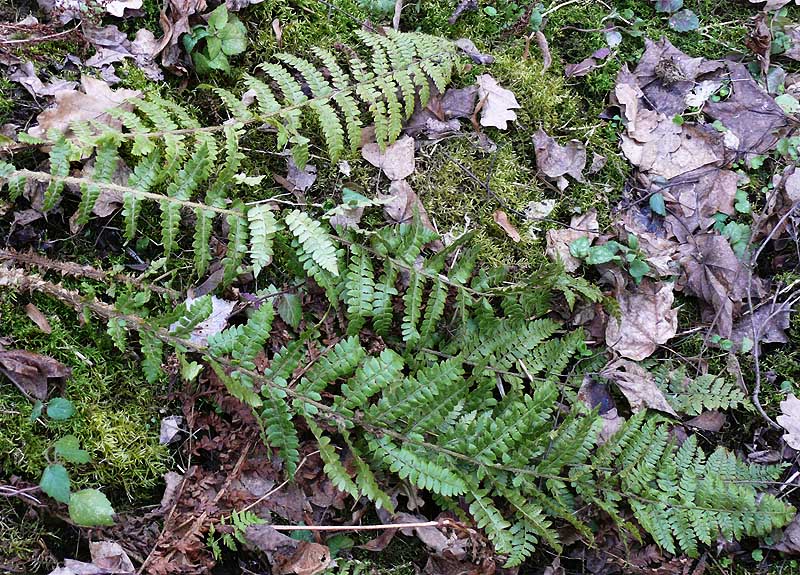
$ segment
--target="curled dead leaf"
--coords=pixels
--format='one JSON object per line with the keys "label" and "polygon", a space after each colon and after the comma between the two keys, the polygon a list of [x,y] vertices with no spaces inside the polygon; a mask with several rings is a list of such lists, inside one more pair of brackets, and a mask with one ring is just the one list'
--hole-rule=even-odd
{"label": "curled dead leaf", "polygon": [[521,236],[519,232],[508,219],[508,215],[502,210],[496,210],[493,214],[494,221],[499,225],[512,241],[517,242],[521,242]]}
{"label": "curled dead leaf", "polygon": [[636,412],[644,408],[655,409],[676,416],[677,415],[666,399],[662,392],[658,387],[652,374],[636,363],[625,359],[619,359],[607,365],[601,372],[601,376],[613,382],[617,385],[628,400],[632,410]]}
{"label": "curled dead leaf", "polygon": [[0,371],[10,379],[24,395],[44,401],[48,394],[48,380],[70,377],[71,369],[53,358],[24,350],[9,350],[0,352]]}

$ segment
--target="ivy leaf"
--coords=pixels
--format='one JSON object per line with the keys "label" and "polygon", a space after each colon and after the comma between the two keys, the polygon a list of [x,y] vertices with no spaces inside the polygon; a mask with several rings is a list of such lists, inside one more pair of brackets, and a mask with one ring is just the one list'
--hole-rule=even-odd
{"label": "ivy leaf", "polygon": [[585,262],[590,265],[598,265],[614,261],[617,257],[620,246],[617,242],[610,241],[605,244],[593,247],[589,251],[589,252],[585,259]]}
{"label": "ivy leaf", "polygon": [[790,94],[783,94],[775,97],[775,103],[779,105],[784,112],[791,115],[800,112],[800,102],[794,97]]}
{"label": "ivy leaf", "polygon": [[584,236],[575,240],[571,243],[569,247],[570,253],[574,258],[582,259],[589,255],[591,241],[588,237]]}
{"label": "ivy leaf", "polygon": [[665,217],[666,213],[665,201],[662,193],[658,192],[651,195],[649,199],[649,205],[652,212],[660,216]]}
{"label": "ivy leaf", "polygon": [[737,190],[735,197],[735,202],[734,207],[737,212],[741,213],[746,214],[751,212],[751,204],[750,204],[747,192],[744,190]]}
{"label": "ivy leaf", "polygon": [[634,278],[636,284],[640,284],[644,277],[650,270],[650,266],[644,261],[636,257],[630,264],[629,269],[630,276]]}
{"label": "ivy leaf", "polygon": [[53,464],[45,468],[39,485],[43,492],[52,498],[62,503],[69,503],[70,499],[70,481],[68,473],[64,466],[57,464]]}
{"label": "ivy leaf", "polygon": [[40,417],[43,411],[44,405],[41,400],[37,400],[34,404],[30,415],[29,416],[28,421],[33,422]]}
{"label": "ivy leaf", "polygon": [[88,452],[80,448],[80,443],[78,438],[73,435],[66,435],[55,442],[54,447],[56,455],[71,463],[81,464],[89,462],[91,458]]}
{"label": "ivy leaf", "polygon": [[209,59],[212,60],[216,59],[220,54],[222,50],[223,41],[219,37],[215,36],[209,36],[207,39],[207,49],[206,54]]}
{"label": "ivy leaf", "polygon": [[115,512],[107,498],[103,493],[95,489],[84,489],[71,495],[69,499],[69,514],[72,521],[79,526],[99,526],[104,525],[109,526],[114,524],[113,516]]}
{"label": "ivy leaf", "polygon": [[237,18],[233,17],[229,23],[223,28],[219,35],[223,43],[221,48],[226,55],[235,55],[244,52],[247,46],[247,33],[244,24]]}
{"label": "ivy leaf", "polygon": [[48,402],[46,413],[52,419],[58,421],[69,419],[75,412],[75,408],[72,402],[64,398],[57,397]]}
{"label": "ivy leaf", "polygon": [[228,22],[228,13],[226,5],[223,3],[209,14],[208,21],[208,26],[211,30],[218,31],[223,29]]}
{"label": "ivy leaf", "polygon": [[299,325],[302,318],[302,307],[300,297],[296,294],[282,294],[278,299],[277,306],[277,310],[280,317],[295,330]]}
{"label": "ivy leaf", "polygon": [[655,4],[655,8],[657,12],[666,13],[675,13],[683,7],[683,0],[656,0]]}
{"label": "ivy leaf", "polygon": [[694,30],[699,27],[699,19],[693,11],[685,9],[675,13],[671,16],[668,23],[670,28],[678,32],[686,32]]}

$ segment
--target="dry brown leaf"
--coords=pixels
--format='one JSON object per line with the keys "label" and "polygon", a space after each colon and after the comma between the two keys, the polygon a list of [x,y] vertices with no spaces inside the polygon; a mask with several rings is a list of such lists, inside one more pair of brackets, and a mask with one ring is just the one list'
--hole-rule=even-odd
{"label": "dry brown leaf", "polygon": [[612,53],[608,47],[603,47],[594,52],[591,56],[576,64],[567,64],[565,67],[565,77],[579,77],[587,75],[592,71],[600,66],[602,61],[606,59]]}
{"label": "dry brown leaf", "polygon": [[292,158],[288,156],[287,163],[287,173],[286,178],[273,173],[274,180],[290,192],[305,192],[313,185],[317,177],[317,167],[311,164],[306,164],[303,170],[300,170]]}
{"label": "dry brown leaf", "polygon": [[652,175],[659,176],[667,180],[708,165],[721,163],[724,159],[723,136],[710,126],[689,124],[678,126],[670,117],[647,110],[640,110],[636,123],[636,130],[622,135],[622,151],[631,163]]}
{"label": "dry brown leaf", "polygon": [[706,320],[714,323],[716,333],[725,338],[731,335],[733,325],[734,303],[741,302],[747,293],[748,285],[748,275],[745,268],[735,255],[728,241],[719,234],[703,234],[695,237],[693,243],[681,245],[681,263],[686,273],[686,284],[684,289],[688,294],[696,296],[711,306],[711,310],[703,314]]}
{"label": "dry brown leaf", "polygon": [[566,271],[573,272],[580,267],[581,262],[571,255],[569,247],[572,242],[581,237],[587,237],[593,242],[599,235],[599,227],[596,210],[592,209],[585,214],[573,216],[569,228],[556,230],[548,230],[546,236],[547,245],[546,254],[554,261],[560,260],[563,264]]}
{"label": "dry brown leaf", "polygon": [[460,38],[453,43],[477,64],[486,65],[493,63],[495,60],[493,56],[481,53],[472,41],[472,40],[465,38]]}
{"label": "dry brown leaf", "polygon": [[542,56],[542,74],[552,66],[552,56],[549,48],[549,44],[545,35],[541,30],[537,30],[533,33]]}
{"label": "dry brown leaf", "polygon": [[406,135],[390,145],[382,152],[377,143],[368,143],[362,147],[362,157],[373,166],[380,168],[391,181],[403,180],[415,172],[415,144],[414,139]]}
{"label": "dry brown leaf", "polygon": [[606,344],[626,358],[640,361],[650,356],[658,347],[671,339],[677,331],[677,309],[671,309],[674,300],[673,285],[669,283],[656,283],[644,280],[635,292],[624,291],[618,294],[616,298],[620,306],[620,319],[610,315],[606,329]]}
{"label": "dry brown leaf", "polygon": [[[236,301],[228,301],[212,295],[211,297],[212,311],[210,315],[204,320],[195,326],[188,338],[191,342],[200,346],[206,346],[208,342],[209,337],[220,332],[226,327],[228,318],[236,305]],[[188,310],[197,298],[187,297],[184,303]],[[177,321],[170,326],[170,330],[176,329],[181,321]]]}
{"label": "dry brown leaf", "polygon": [[601,376],[615,383],[626,397],[633,411],[637,412],[643,408],[654,409],[677,416],[658,387],[652,374],[634,362],[624,359],[619,359],[607,365],[601,372]]}
{"label": "dry brown leaf", "polygon": [[517,242],[521,242],[521,236],[519,232],[508,219],[508,215],[502,210],[496,210],[493,214],[494,221],[499,225],[512,241]]}
{"label": "dry brown leaf", "polygon": [[[276,18],[272,21],[271,25],[276,39],[276,45],[279,49],[282,48],[282,37],[283,33],[281,24],[280,20]],[[264,1],[260,0],[258,1]]]}
{"label": "dry brown leaf", "polygon": [[127,575],[135,572],[134,566],[128,556],[119,543],[112,541],[98,541],[89,543],[90,552],[92,560],[92,564],[109,574]]}
{"label": "dry brown leaf", "polygon": [[40,330],[46,334],[52,334],[52,329],[45,315],[32,303],[28,303],[25,307],[26,315],[38,326]]}
{"label": "dry brown leaf", "polygon": [[[387,195],[379,195],[379,199],[383,205],[385,214],[389,220],[395,223],[408,223],[413,222],[416,211],[423,226],[435,232],[436,231],[430,220],[423,204],[406,180],[392,181]],[[437,240],[429,246],[436,251],[443,248],[441,241]]]}
{"label": "dry brown leaf", "polygon": [[791,447],[796,450],[800,450],[800,400],[794,394],[790,393],[785,400],[780,403],[781,411],[781,415],[776,418],[777,423],[783,427],[786,432],[783,436],[784,441]]}
{"label": "dry brown leaf", "polygon": [[697,230],[704,232],[713,226],[716,221],[714,217],[716,213],[734,214],[734,202],[740,177],[734,172],[711,166],[687,173],[670,181],[668,188],[664,190],[663,196],[668,208],[665,223],[666,228],[682,243]]}
{"label": "dry brown leaf", "polygon": [[755,343],[789,343],[789,338],[785,332],[790,326],[790,317],[791,307],[785,302],[776,302],[771,300],[767,303],[757,308],[755,312],[740,319],[734,326],[729,339],[737,344],[737,348],[741,348],[742,342],[746,337]]}
{"label": "dry brown leaf", "polygon": [[[785,529],[781,541],[771,547],[771,548],[783,553],[792,554],[796,555],[800,553],[800,514],[799,512]],[[776,463],[780,461],[780,457],[777,461],[769,462],[771,463]]]}
{"label": "dry brown leaf", "polygon": [[29,133],[36,137],[44,137],[48,129],[55,129],[59,131],[66,131],[71,122],[76,121],[96,120],[121,131],[121,121],[112,118],[106,113],[109,109],[116,108],[132,110],[133,106],[125,101],[142,95],[139,91],[124,89],[112,90],[107,83],[84,75],[81,81],[83,91],[71,90],[63,90],[56,93],[54,106],[40,113],[37,119],[39,124],[30,129]]}
{"label": "dry brown leaf", "polygon": [[246,535],[248,543],[265,553],[272,566],[272,572],[276,575],[283,575],[293,573],[297,575],[315,575],[324,571],[331,565],[332,560],[329,550],[326,546],[315,543],[295,540],[277,531],[270,526],[263,525],[252,525],[247,528]]}
{"label": "dry brown leaf", "polygon": [[707,411],[685,422],[685,425],[711,432],[720,432],[726,421],[726,415],[718,411]]}
{"label": "dry brown leaf", "polygon": [[4,374],[27,396],[44,401],[48,394],[48,379],[68,378],[71,373],[71,369],[55,359],[46,356],[23,350],[8,350],[0,352],[0,371]]}
{"label": "dry brown leaf", "polygon": [[566,188],[566,180],[562,176],[569,175],[579,182],[584,181],[582,172],[585,167],[587,158],[585,146],[579,140],[571,140],[566,145],[562,146],[540,129],[534,134],[533,139],[536,155],[537,168],[547,177],[559,180],[559,187]]}
{"label": "dry brown leaf", "polygon": [[46,86],[38,77],[32,62],[27,61],[20,64],[18,68],[8,76],[9,80],[19,82],[33,97],[52,96],[61,91],[74,89],[78,85],[77,82],[64,80],[57,78],[51,79]]}
{"label": "dry brown leaf", "polygon": [[511,110],[521,108],[513,92],[500,86],[490,74],[484,74],[477,77],[476,82],[479,88],[478,93],[479,101],[482,102],[480,125],[485,126],[491,126],[503,130],[507,129],[507,122],[516,120],[516,113]]}

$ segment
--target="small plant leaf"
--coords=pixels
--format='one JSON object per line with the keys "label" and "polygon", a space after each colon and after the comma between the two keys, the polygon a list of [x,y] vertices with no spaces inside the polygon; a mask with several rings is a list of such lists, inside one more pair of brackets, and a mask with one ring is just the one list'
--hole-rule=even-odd
{"label": "small plant leaf", "polygon": [[80,441],[75,435],[67,435],[54,442],[54,448],[56,455],[71,463],[81,464],[89,462],[91,458],[88,452],[80,448]]}
{"label": "small plant leaf", "polygon": [[83,526],[109,526],[114,524],[113,516],[115,512],[107,498],[103,493],[95,489],[84,489],[71,495],[69,499],[69,512],[71,520],[78,525]]}
{"label": "small plant leaf", "polygon": [[649,199],[649,205],[652,212],[660,216],[665,217],[666,215],[666,210],[665,201],[662,193],[658,192],[659,193],[652,194]]}
{"label": "small plant leaf", "polygon": [[70,499],[70,481],[68,473],[64,466],[57,464],[53,464],[45,468],[39,485],[43,492],[57,501],[64,503],[69,503]]}
{"label": "small plant leaf", "polygon": [[699,19],[693,11],[686,9],[684,9],[672,15],[669,20],[669,27],[678,32],[688,32],[697,29],[699,26]]}
{"label": "small plant leaf", "polygon": [[675,13],[683,7],[683,0],[656,0],[655,4],[655,8],[657,12],[666,13]]}
{"label": "small plant leaf", "polygon": [[226,5],[223,3],[209,14],[208,25],[211,30],[222,30],[228,22],[228,13]]}
{"label": "small plant leaf", "polygon": [[277,306],[277,310],[280,317],[295,330],[299,325],[302,318],[302,309],[300,297],[296,294],[282,294],[278,299]]}
{"label": "small plant leaf", "polygon": [[57,397],[48,402],[46,412],[49,417],[54,420],[60,421],[68,419],[75,413],[75,408],[72,402],[64,398]]}
{"label": "small plant leaf", "polygon": [[239,54],[245,51],[247,46],[247,40],[246,29],[243,23],[236,18],[231,18],[231,21],[221,30],[220,37],[223,43],[221,48],[226,55],[234,55]]}

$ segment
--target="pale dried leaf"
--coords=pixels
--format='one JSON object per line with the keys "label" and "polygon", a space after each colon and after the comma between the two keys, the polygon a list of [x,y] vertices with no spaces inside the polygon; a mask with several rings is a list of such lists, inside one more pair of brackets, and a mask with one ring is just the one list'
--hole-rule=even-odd
{"label": "pale dried leaf", "polygon": [[[220,332],[226,327],[228,318],[234,309],[236,302],[225,300],[213,295],[211,297],[212,307],[212,311],[208,318],[199,323],[193,330],[188,339],[193,343],[200,346],[206,346],[208,343],[208,338]],[[188,297],[185,301],[186,308],[189,309],[196,298]],[[171,330],[178,326],[178,322],[174,322],[170,328]]]}
{"label": "pale dried leaf", "polygon": [[571,140],[566,145],[562,146],[540,129],[534,134],[533,138],[536,154],[537,167],[543,174],[550,178],[559,178],[565,175],[569,175],[579,182],[584,181],[582,172],[585,166],[587,158],[585,146],[579,140]]}
{"label": "pale dried leaf", "polygon": [[786,443],[795,450],[800,450],[800,400],[794,394],[790,393],[785,400],[780,403],[781,411],[781,415],[776,418],[777,423],[783,427],[785,431],[783,438]]}
{"label": "pale dried leaf", "polygon": [[628,400],[632,410],[636,412],[644,408],[655,409],[672,415],[677,416],[658,387],[652,374],[634,362],[624,359],[619,359],[607,365],[601,372],[601,376],[613,382],[617,385]]}
{"label": "pale dried leaf", "polygon": [[521,236],[519,232],[508,219],[508,215],[502,210],[496,210],[493,214],[493,219],[503,230],[512,241],[517,242],[521,241]]}
{"label": "pale dried leaf", "polygon": [[472,41],[472,40],[465,38],[460,38],[453,43],[477,64],[485,65],[493,63],[495,60],[493,56],[481,53]]}
{"label": "pale dried leaf", "polygon": [[511,110],[521,108],[514,94],[509,90],[501,87],[491,75],[484,74],[477,77],[478,93],[479,100],[482,102],[480,122],[482,126],[491,126],[503,130],[507,129],[507,122],[516,120],[516,113]]}
{"label": "pale dried leaf", "polygon": [[556,230],[548,230],[546,236],[546,254],[554,261],[560,260],[563,264],[566,271],[573,272],[581,266],[581,261],[573,257],[570,252],[570,243],[581,237],[587,237],[593,242],[599,235],[599,227],[596,210],[592,209],[585,214],[573,216],[569,228]]}
{"label": "pale dried leaf", "polygon": [[107,115],[108,109],[117,108],[132,110],[132,105],[125,101],[142,95],[139,91],[124,89],[112,90],[107,83],[84,75],[81,81],[83,91],[71,90],[63,90],[56,93],[54,106],[39,114],[38,119],[38,125],[28,130],[34,137],[44,137],[48,129],[55,129],[59,131],[66,131],[71,122],[76,121],[96,120],[106,124],[115,129],[121,130],[121,123]]}
{"label": "pale dried leaf", "polygon": [[167,445],[176,441],[180,438],[180,434],[183,430],[184,420],[183,416],[169,416],[162,418],[160,426],[159,443],[162,445]]}
{"label": "pale dried leaf", "polygon": [[52,334],[52,329],[45,315],[32,303],[28,303],[25,307],[26,314],[37,326],[40,330],[46,334]]}
{"label": "pale dried leaf", "polygon": [[672,284],[644,281],[635,292],[624,291],[618,294],[616,298],[620,306],[620,319],[610,315],[606,329],[606,344],[626,358],[640,361],[650,356],[660,344],[664,344],[674,336],[677,330],[677,321],[678,309],[672,309],[674,297]]}
{"label": "pale dried leaf", "polygon": [[111,574],[127,575],[135,572],[134,566],[128,556],[119,543],[112,541],[89,542],[90,552],[93,564]]}
{"label": "pale dried leaf", "polygon": [[415,172],[415,144],[414,139],[406,135],[390,145],[381,153],[378,143],[368,143],[362,147],[362,157],[372,165],[381,169],[388,178],[393,181],[403,180]]}
{"label": "pale dried leaf", "polygon": [[71,369],[53,358],[24,350],[5,350],[0,352],[0,372],[7,376],[25,395],[41,400],[46,400],[48,392],[48,379],[55,378],[66,378],[70,376]]}

